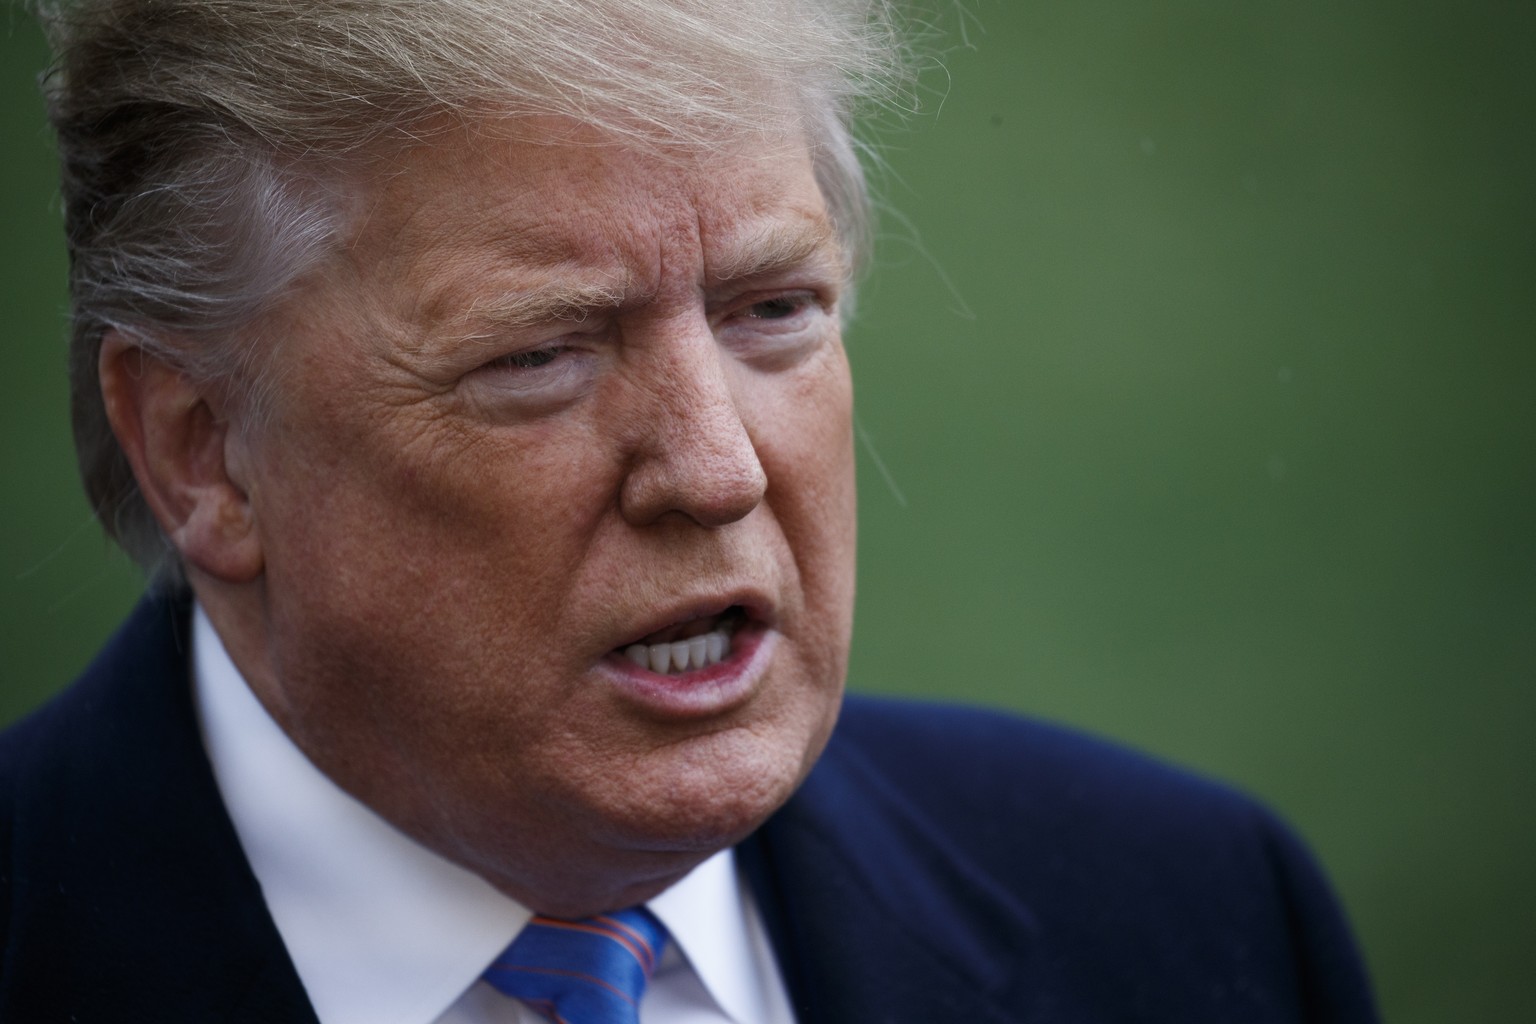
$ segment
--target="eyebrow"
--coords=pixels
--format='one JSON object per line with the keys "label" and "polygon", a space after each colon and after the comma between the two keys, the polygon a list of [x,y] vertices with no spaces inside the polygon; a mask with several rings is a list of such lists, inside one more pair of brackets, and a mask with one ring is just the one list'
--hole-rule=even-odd
{"label": "eyebrow", "polygon": [[818,217],[790,225],[776,224],[732,242],[719,254],[709,275],[710,283],[728,283],[745,279],[767,277],[809,265],[830,265],[842,276],[847,276],[848,268],[840,237],[828,221]]}
{"label": "eyebrow", "polygon": [[[769,277],[806,266],[828,266],[841,277],[847,277],[848,267],[840,236],[827,221],[819,217],[788,224],[774,224],[725,243],[709,268],[707,286],[711,287],[751,279]],[[560,321],[581,322],[596,311],[619,311],[631,300],[629,284],[579,283],[564,282],[478,301],[451,318],[454,326],[465,331],[464,341],[491,336],[498,332],[539,327]]]}
{"label": "eyebrow", "polygon": [[580,322],[595,310],[620,308],[624,301],[624,289],[600,284],[563,284],[555,286],[500,296],[492,300],[476,302],[453,318],[456,324],[472,331],[468,338],[477,337],[482,332],[536,327],[558,321]]}

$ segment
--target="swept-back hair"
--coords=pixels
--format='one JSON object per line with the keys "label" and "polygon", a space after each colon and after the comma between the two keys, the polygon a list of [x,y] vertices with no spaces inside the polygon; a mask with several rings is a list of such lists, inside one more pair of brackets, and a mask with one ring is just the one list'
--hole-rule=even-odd
{"label": "swept-back hair", "polygon": [[905,67],[900,35],[887,0],[218,0],[44,0],[38,5],[56,57],[43,82],[60,149],[73,308],[70,366],[75,444],[87,494],[104,529],[163,584],[181,581],[180,557],[160,530],[108,423],[96,370],[104,333],[115,328],[199,380],[219,383],[255,417],[273,370],[253,324],[303,275],[326,259],[345,232],[347,173],[382,152],[415,143],[447,122],[515,132],[531,116],[569,117],[623,144],[713,151],[758,131],[799,130],[811,144],[817,179],[855,265],[867,253],[868,196],[849,125],[862,101],[886,97]]}

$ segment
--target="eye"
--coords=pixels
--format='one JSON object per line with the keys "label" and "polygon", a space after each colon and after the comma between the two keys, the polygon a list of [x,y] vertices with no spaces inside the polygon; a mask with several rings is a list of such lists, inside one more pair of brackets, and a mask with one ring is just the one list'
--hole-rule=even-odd
{"label": "eye", "polygon": [[787,295],[774,297],[753,304],[745,309],[742,315],[752,319],[767,320],[780,320],[789,318],[800,312],[811,302],[810,295]]}
{"label": "eye", "polygon": [[502,354],[484,363],[462,380],[468,394],[482,407],[498,416],[509,415],[520,417],[549,413],[578,399],[588,391],[599,368],[599,359],[589,346],[557,344]]}
{"label": "eye", "polygon": [[553,347],[543,349],[514,353],[498,358],[487,365],[493,368],[534,369],[545,366],[555,361],[567,349],[563,347]]}
{"label": "eye", "polygon": [[830,339],[836,339],[836,324],[827,292],[819,289],[801,289],[744,295],[729,307],[717,327],[719,339],[741,359],[761,370],[782,369],[797,364]]}
{"label": "eye", "polygon": [[500,387],[518,390],[544,389],[566,383],[573,374],[579,375],[590,354],[581,348],[562,344],[551,344],[544,347],[506,353],[482,365],[478,371],[478,375],[490,377]]}

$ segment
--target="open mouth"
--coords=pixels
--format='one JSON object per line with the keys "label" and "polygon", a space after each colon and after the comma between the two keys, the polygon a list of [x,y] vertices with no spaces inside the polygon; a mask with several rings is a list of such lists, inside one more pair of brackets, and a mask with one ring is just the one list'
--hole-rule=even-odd
{"label": "open mouth", "polygon": [[644,669],[661,675],[679,675],[719,664],[731,654],[733,635],[747,620],[747,611],[741,605],[733,605],[718,614],[694,618],[659,630],[618,649],[613,653]]}

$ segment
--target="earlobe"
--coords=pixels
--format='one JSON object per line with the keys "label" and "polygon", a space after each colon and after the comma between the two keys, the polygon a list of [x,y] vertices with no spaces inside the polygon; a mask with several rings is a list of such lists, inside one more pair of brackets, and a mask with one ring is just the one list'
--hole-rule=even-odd
{"label": "earlobe", "polygon": [[188,565],[227,583],[248,582],[262,573],[262,553],[246,482],[232,467],[230,445],[236,442],[218,396],[164,358],[117,331],[109,331],[103,339],[98,369],[108,420],[133,470],[140,489],[160,525]]}

